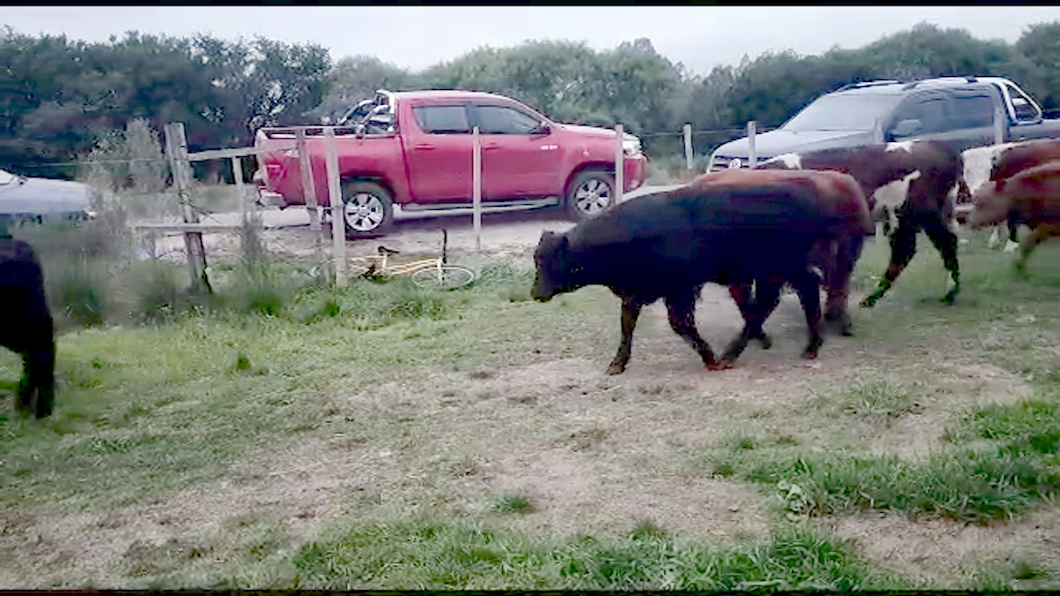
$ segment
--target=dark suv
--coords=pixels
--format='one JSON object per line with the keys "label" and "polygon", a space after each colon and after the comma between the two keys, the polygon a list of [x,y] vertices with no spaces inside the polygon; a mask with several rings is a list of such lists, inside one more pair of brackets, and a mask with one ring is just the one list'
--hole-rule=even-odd
{"label": "dark suv", "polygon": [[[953,144],[959,150],[993,144],[999,135],[1005,142],[1047,137],[1060,136],[1060,120],[1043,120],[1041,108],[1011,81],[996,77],[947,77],[908,82],[886,80],[852,84],[818,98],[776,130],[755,135],[755,161],[759,162],[783,154],[906,140],[937,140]],[[719,146],[712,154],[710,170],[748,166],[750,147],[746,137]],[[1001,112],[1000,122],[995,125],[995,112]]]}

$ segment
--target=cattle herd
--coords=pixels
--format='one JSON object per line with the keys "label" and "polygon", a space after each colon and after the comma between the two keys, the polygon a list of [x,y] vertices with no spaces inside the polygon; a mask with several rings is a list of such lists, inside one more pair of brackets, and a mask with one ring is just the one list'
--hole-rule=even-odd
{"label": "cattle herd", "polygon": [[[870,308],[885,295],[915,254],[917,233],[923,230],[939,252],[950,275],[950,288],[941,300],[952,305],[960,289],[954,202],[972,202],[967,224],[970,229],[1005,224],[1012,244],[1021,225],[1029,226],[1016,266],[1022,272],[1030,252],[1047,237],[1060,235],[1060,138],[978,148],[959,153],[933,141],[904,142],[779,156],[753,169],[739,169],[706,174],[675,190],[641,196],[618,205],[564,233],[544,232],[535,251],[536,276],[532,296],[541,302],[588,285],[604,285],[621,299],[621,344],[606,372],[621,374],[630,360],[634,328],[642,308],[660,299],[665,300],[670,326],[695,349],[709,369],[730,368],[752,338],[771,346],[762,326],[778,305],[784,284],[790,285],[802,302],[810,337],[802,358],[815,359],[822,343],[821,286],[827,291],[823,320],[834,323],[841,334],[852,333],[847,307],[850,278],[865,239],[874,232],[874,218],[891,222],[889,266],[875,291],[860,303]],[[23,370],[17,393],[18,407],[41,419],[53,410],[55,354],[53,321],[46,302],[41,264],[31,246],[10,236],[0,227],[0,307],[7,317],[0,329],[0,344],[22,356]],[[694,312],[701,288],[708,282],[727,286],[745,321],[741,332],[718,357],[697,331]],[[981,172],[991,163],[989,179]]]}
{"label": "cattle herd", "polygon": [[[661,298],[666,302],[671,328],[692,346],[711,370],[730,367],[751,339],[759,339],[767,349],[771,343],[761,326],[778,305],[783,284],[791,285],[803,305],[811,340],[801,357],[815,359],[822,342],[820,291],[822,281],[826,291],[825,321],[834,321],[843,335],[852,333],[846,309],[850,278],[866,236],[874,233],[873,219],[889,221],[890,264],[875,290],[860,303],[871,308],[883,297],[915,255],[917,233],[923,230],[940,254],[951,279],[942,301],[952,305],[960,291],[956,202],[973,204],[966,223],[970,229],[1006,224],[1010,243],[1016,242],[1019,225],[1027,225],[1032,231],[1019,245],[1022,252],[1015,266],[1023,273],[1028,255],[1047,237],[1060,235],[1060,139],[1050,139],[972,149],[961,153],[938,141],[901,142],[778,156],[753,168],[708,173],[677,189],[631,199],[563,233],[544,232],[535,251],[536,276],[532,296],[541,302],[588,285],[606,285],[621,301],[621,342],[607,373],[622,374],[630,358],[633,332],[641,309]],[[694,305],[703,286],[709,282],[727,286],[744,319],[744,329],[718,358],[695,328]],[[981,170],[976,164],[990,163],[988,180]]]}

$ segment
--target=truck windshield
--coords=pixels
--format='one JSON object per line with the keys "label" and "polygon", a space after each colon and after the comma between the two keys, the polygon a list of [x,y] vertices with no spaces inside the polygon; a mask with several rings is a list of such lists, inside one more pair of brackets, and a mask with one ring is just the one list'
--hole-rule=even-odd
{"label": "truck windshield", "polygon": [[903,97],[899,95],[832,95],[820,97],[780,127],[784,130],[797,132],[808,131],[850,130],[865,131],[873,130],[877,119],[883,119]]}

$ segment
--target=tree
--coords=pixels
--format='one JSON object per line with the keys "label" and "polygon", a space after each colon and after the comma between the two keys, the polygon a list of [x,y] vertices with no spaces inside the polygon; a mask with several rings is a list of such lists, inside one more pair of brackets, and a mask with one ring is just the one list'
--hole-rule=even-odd
{"label": "tree", "polygon": [[1043,108],[1054,109],[1060,108],[1060,20],[1047,23],[1042,23],[1030,26],[1021,36],[1015,45],[1016,50],[1033,66],[1033,80],[1023,82],[1024,88],[1041,102]]}
{"label": "tree", "polygon": [[317,121],[326,116],[333,120],[340,117],[359,101],[373,96],[378,88],[393,91],[411,90],[422,86],[421,77],[412,74],[407,71],[389,63],[385,63],[373,56],[358,55],[340,60],[331,71],[328,92],[318,106],[309,111],[308,115]]}

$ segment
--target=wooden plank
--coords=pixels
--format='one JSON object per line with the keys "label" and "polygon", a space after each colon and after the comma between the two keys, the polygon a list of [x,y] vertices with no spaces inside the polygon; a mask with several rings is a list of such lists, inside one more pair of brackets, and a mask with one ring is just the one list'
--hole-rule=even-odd
{"label": "wooden plank", "polygon": [[206,223],[186,223],[174,222],[172,223],[148,223],[130,224],[130,228],[134,230],[143,230],[177,232],[231,232],[238,231],[241,226],[240,224]]}
{"label": "wooden plank", "polygon": [[188,161],[201,161],[215,159],[228,159],[234,157],[243,157],[257,155],[296,148],[296,143],[292,142],[262,147],[249,147],[228,149],[210,150],[193,153],[187,155]]}

